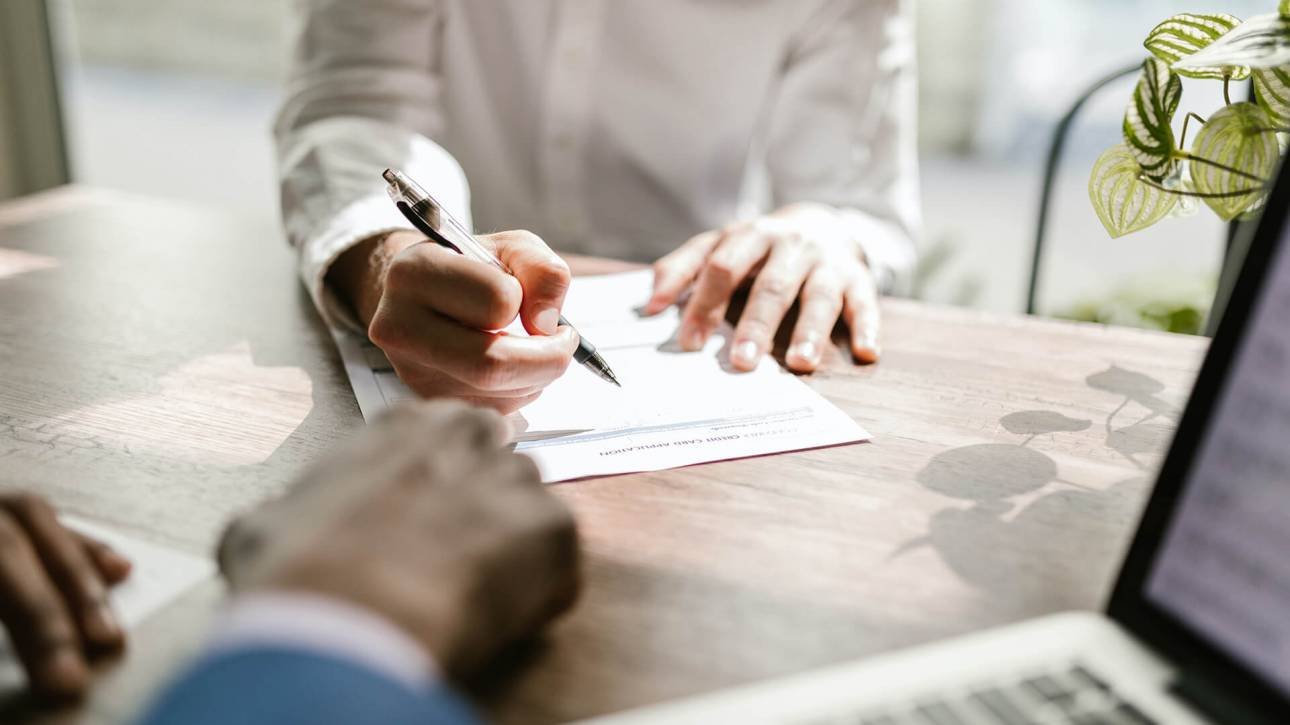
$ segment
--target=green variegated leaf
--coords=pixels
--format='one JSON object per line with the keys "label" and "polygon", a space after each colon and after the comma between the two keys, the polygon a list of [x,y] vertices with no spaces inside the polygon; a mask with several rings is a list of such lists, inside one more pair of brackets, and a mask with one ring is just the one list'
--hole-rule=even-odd
{"label": "green variegated leaf", "polygon": [[1253,81],[1257,102],[1269,115],[1276,126],[1282,129],[1290,128],[1290,66],[1282,66],[1278,68],[1259,69],[1253,72]]}
{"label": "green variegated leaf", "polygon": [[1250,18],[1204,48],[1174,63],[1172,68],[1179,73],[1229,66],[1242,66],[1255,69],[1277,67],[1290,64],[1290,18],[1277,13],[1271,13]]}
{"label": "green variegated leaf", "polygon": [[1118,144],[1105,151],[1096,161],[1091,172],[1088,189],[1091,202],[1099,219],[1112,237],[1119,237],[1146,228],[1168,215],[1178,201],[1175,195],[1151,186],[1140,178],[1141,170],[1135,156],[1126,144]]}
{"label": "green variegated leaf", "polygon": [[1227,106],[1212,115],[1197,134],[1191,154],[1190,173],[1197,192],[1206,195],[1204,202],[1224,220],[1230,221],[1248,209],[1262,202],[1266,187],[1279,159],[1279,145],[1268,114],[1256,104],[1245,102]]}
{"label": "green variegated leaf", "polygon": [[1217,79],[1230,78],[1238,80],[1248,78],[1251,70],[1245,66],[1220,66],[1191,69],[1179,69],[1173,64],[1203,49],[1239,25],[1241,20],[1233,16],[1221,13],[1207,14],[1182,13],[1169,18],[1158,25],[1151,31],[1144,42],[1144,46],[1156,57],[1174,68],[1179,74],[1187,77]]}
{"label": "green variegated leaf", "polygon": [[1143,171],[1149,178],[1160,180],[1171,174],[1177,165],[1174,156],[1176,148],[1171,122],[1181,99],[1182,81],[1165,63],[1154,58],[1149,58],[1144,61],[1133,99],[1126,110],[1123,126],[1124,140]]}
{"label": "green variegated leaf", "polygon": [[1285,16],[1290,16],[1290,0],[1281,0],[1278,11],[1280,15]]}

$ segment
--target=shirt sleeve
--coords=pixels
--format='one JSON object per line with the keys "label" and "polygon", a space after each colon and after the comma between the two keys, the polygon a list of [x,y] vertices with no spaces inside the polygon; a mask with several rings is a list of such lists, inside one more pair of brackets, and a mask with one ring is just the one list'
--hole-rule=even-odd
{"label": "shirt sleeve", "polygon": [[221,619],[206,650],[161,690],[137,720],[140,725],[179,723],[187,725],[314,723],[378,722],[393,725],[473,725],[479,721],[470,705],[442,681],[431,656],[416,640],[379,614],[337,599],[307,593],[272,591],[239,596]]}
{"label": "shirt sleeve", "polygon": [[263,649],[292,650],[344,661],[401,684],[411,690],[429,689],[441,677],[432,656],[422,645],[393,623],[378,614],[333,598],[310,594],[287,592],[268,592],[243,595],[236,600],[218,624],[208,649],[208,656],[222,656],[241,651]]}
{"label": "shirt sleeve", "polygon": [[920,231],[916,136],[916,82],[911,2],[907,0],[829,0],[810,18],[792,42],[770,116],[766,149],[772,199],[776,207],[797,202],[816,202],[835,207],[864,254],[882,290],[890,291],[910,273],[915,260],[914,240]]}
{"label": "shirt sleeve", "polygon": [[294,54],[286,97],[275,124],[282,213],[288,239],[298,252],[300,273],[317,307],[329,324],[357,327],[348,310],[324,284],[327,268],[341,253],[359,241],[387,231],[410,228],[385,194],[381,171],[390,167],[401,169],[419,182],[458,218],[470,224],[468,183],[460,164],[434,140],[443,133],[440,52],[443,21],[440,0],[302,0],[297,4]]}

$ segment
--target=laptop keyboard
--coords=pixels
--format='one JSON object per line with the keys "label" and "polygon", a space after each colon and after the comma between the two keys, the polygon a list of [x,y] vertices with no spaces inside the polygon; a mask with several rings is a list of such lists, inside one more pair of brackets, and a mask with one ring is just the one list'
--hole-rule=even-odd
{"label": "laptop keyboard", "polygon": [[1121,697],[1106,683],[1078,664],[1065,670],[1037,675],[991,686],[970,689],[953,697],[919,699],[908,705],[886,711],[857,713],[809,721],[809,725],[1150,725],[1156,722]]}

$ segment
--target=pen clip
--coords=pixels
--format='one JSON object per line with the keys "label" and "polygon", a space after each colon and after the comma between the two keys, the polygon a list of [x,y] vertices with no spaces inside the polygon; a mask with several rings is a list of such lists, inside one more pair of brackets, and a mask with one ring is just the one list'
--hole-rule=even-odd
{"label": "pen clip", "polygon": [[420,215],[415,212],[405,201],[397,201],[396,206],[408,221],[419,231],[435,242],[451,249],[457,253],[462,254],[462,250],[444,236]]}

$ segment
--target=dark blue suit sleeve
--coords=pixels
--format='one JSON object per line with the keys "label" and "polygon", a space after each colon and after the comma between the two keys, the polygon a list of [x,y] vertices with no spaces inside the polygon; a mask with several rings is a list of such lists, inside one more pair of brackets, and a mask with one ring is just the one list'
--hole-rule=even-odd
{"label": "dark blue suit sleeve", "polygon": [[337,725],[353,723],[379,723],[391,725],[466,725],[480,722],[466,703],[444,686],[428,685],[419,691],[367,668],[340,659],[286,648],[264,647],[212,655],[198,662],[161,694],[139,721],[140,725],[226,725],[233,722],[243,725]]}

